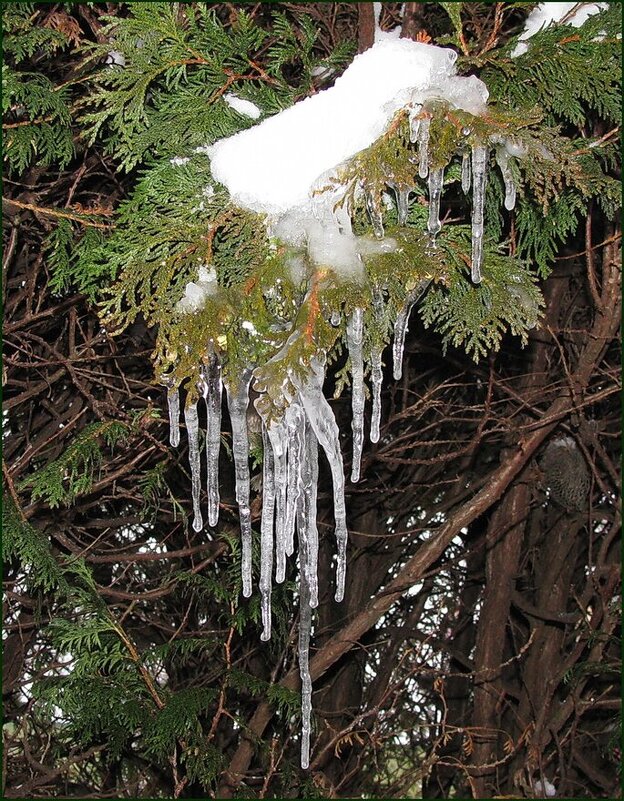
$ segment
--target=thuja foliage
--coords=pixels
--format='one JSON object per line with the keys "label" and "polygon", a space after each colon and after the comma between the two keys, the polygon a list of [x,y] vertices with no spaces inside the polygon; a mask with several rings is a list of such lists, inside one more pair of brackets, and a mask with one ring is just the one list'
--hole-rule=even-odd
{"label": "thuja foliage", "polygon": [[[78,45],[74,29],[39,26],[35,4],[11,4],[4,7],[3,152],[9,175],[17,176],[34,163],[68,165],[76,145],[100,147],[132,181],[132,192],[116,209],[70,209],[54,223],[46,244],[54,292],[80,290],[99,308],[105,328],[115,333],[142,319],[159,331],[154,363],[157,373],[174,371],[175,382],[193,392],[197,365],[212,338],[233,376],[243,364],[262,365],[259,380],[276,398],[290,367],[300,371],[318,350],[338,353],[345,328],[327,323],[332,310],[366,309],[367,350],[388,343],[394,318],[409,292],[424,282],[431,285],[418,309],[423,323],[437,330],[446,346],[461,348],[477,358],[498,347],[507,331],[525,340],[527,330],[538,324],[542,302],[539,282],[549,274],[558,245],[576,228],[594,198],[609,218],[616,216],[620,185],[607,174],[618,158],[612,141],[577,139],[568,132],[591,116],[610,122],[620,120],[619,9],[615,3],[577,28],[556,25],[534,36],[527,53],[510,59],[516,37],[484,56],[460,56],[459,72],[479,74],[490,90],[489,115],[478,118],[434,103],[425,110],[432,118],[430,150],[437,166],[446,166],[444,199],[455,221],[444,225],[433,251],[426,233],[427,191],[418,181],[405,116],[399,115],[382,138],[345,167],[342,180],[364,186],[382,213],[386,235],[398,241],[398,251],[366,256],[366,282],[336,281],[330,270],[308,268],[295,277],[288,262],[305,257],[268,238],[262,217],[236,207],[211,175],[204,147],[254,123],[224,102],[229,91],[256,104],[269,117],[318,88],[320,69],[335,77],[355,53],[355,45],[340,46],[328,57],[318,58],[313,21],[303,16],[297,29],[278,9],[265,29],[241,8],[232,24],[223,22],[209,4],[120,3],[120,14],[104,19],[101,42],[82,44],[73,73],[54,84],[46,68],[53,57]],[[3,510],[4,558],[21,564],[32,590],[58,599],[62,612],[46,633],[58,653],[73,656],[71,673],[57,669],[35,684],[34,692],[47,710],[62,709],[67,744],[105,742],[113,755],[131,746],[167,761],[178,748],[189,778],[211,789],[224,764],[206,736],[220,686],[274,702],[286,718],[297,713],[298,697],[221,662],[205,687],[170,691],[149,678],[172,660],[181,664],[215,645],[205,637],[179,641],[140,653],[98,595],[90,569],[79,558],[59,557],[9,498]],[[526,155],[511,162],[519,193],[513,231],[503,205],[504,188],[495,168],[491,170],[487,194],[484,281],[478,288],[470,282],[470,207],[460,190],[460,151],[495,136],[514,138]],[[27,476],[19,490],[52,506],[69,505],[93,487],[103,450],[134,436],[133,425],[108,420],[85,428],[67,451]],[[170,576],[199,606],[220,603],[225,624],[239,630],[259,617],[257,602],[236,607],[240,584],[236,537],[227,542],[233,556],[229,568]],[[175,307],[200,265],[214,265],[220,290],[196,315],[181,315]],[[388,172],[413,192],[406,224],[400,226],[393,206],[386,207]],[[274,591],[276,643],[287,642],[292,588],[285,584]],[[140,486],[147,507],[155,507],[166,490],[163,466],[155,467]],[[353,195],[356,232],[372,237],[372,226],[359,195]],[[438,42],[459,44],[459,4],[447,3],[452,31]],[[384,316],[372,314],[375,292],[382,290],[386,301]],[[241,322],[250,320],[260,336],[251,337]]]}

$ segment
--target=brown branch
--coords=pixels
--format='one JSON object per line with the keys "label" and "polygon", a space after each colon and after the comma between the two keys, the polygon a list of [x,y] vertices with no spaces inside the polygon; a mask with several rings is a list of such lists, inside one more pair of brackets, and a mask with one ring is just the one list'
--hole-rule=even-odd
{"label": "brown branch", "polygon": [[59,218],[74,220],[86,226],[109,230],[115,226],[112,224],[107,224],[84,219],[84,215],[95,214],[88,212],[84,212],[82,216],[68,211],[42,207],[33,204],[27,203],[3,196],[3,201],[23,209],[31,211],[35,213],[42,214]]}

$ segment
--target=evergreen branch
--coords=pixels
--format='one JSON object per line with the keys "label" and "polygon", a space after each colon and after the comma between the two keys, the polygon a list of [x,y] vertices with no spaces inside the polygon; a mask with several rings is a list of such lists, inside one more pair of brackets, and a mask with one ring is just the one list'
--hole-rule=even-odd
{"label": "evergreen branch", "polygon": [[49,208],[42,207],[3,196],[2,200],[20,208],[49,216],[77,221],[85,226],[98,228],[106,230],[110,230],[116,226],[112,223],[108,224],[86,219],[83,218],[86,216],[101,216],[101,212],[84,212],[80,214]]}

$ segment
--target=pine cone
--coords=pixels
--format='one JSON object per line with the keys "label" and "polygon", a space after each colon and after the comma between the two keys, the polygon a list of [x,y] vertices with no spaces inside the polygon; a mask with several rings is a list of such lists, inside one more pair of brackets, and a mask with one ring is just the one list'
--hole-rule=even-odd
{"label": "pine cone", "polygon": [[540,462],[540,466],[544,474],[544,484],[549,489],[551,499],[568,511],[583,511],[586,506],[590,483],[589,471],[585,460],[574,439],[568,436],[562,436],[551,441],[547,446]]}

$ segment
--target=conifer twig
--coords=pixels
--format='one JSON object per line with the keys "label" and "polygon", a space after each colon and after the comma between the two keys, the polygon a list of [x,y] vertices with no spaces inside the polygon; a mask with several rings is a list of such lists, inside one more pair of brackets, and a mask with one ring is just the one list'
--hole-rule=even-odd
{"label": "conifer twig", "polygon": [[[68,219],[76,221],[86,226],[109,230],[115,226],[112,224],[102,223],[85,219],[80,215],[69,212],[51,208],[41,207],[34,204],[27,203],[3,196],[3,200],[20,208],[54,217]],[[96,212],[84,212],[84,215],[91,215],[96,216]]]}

